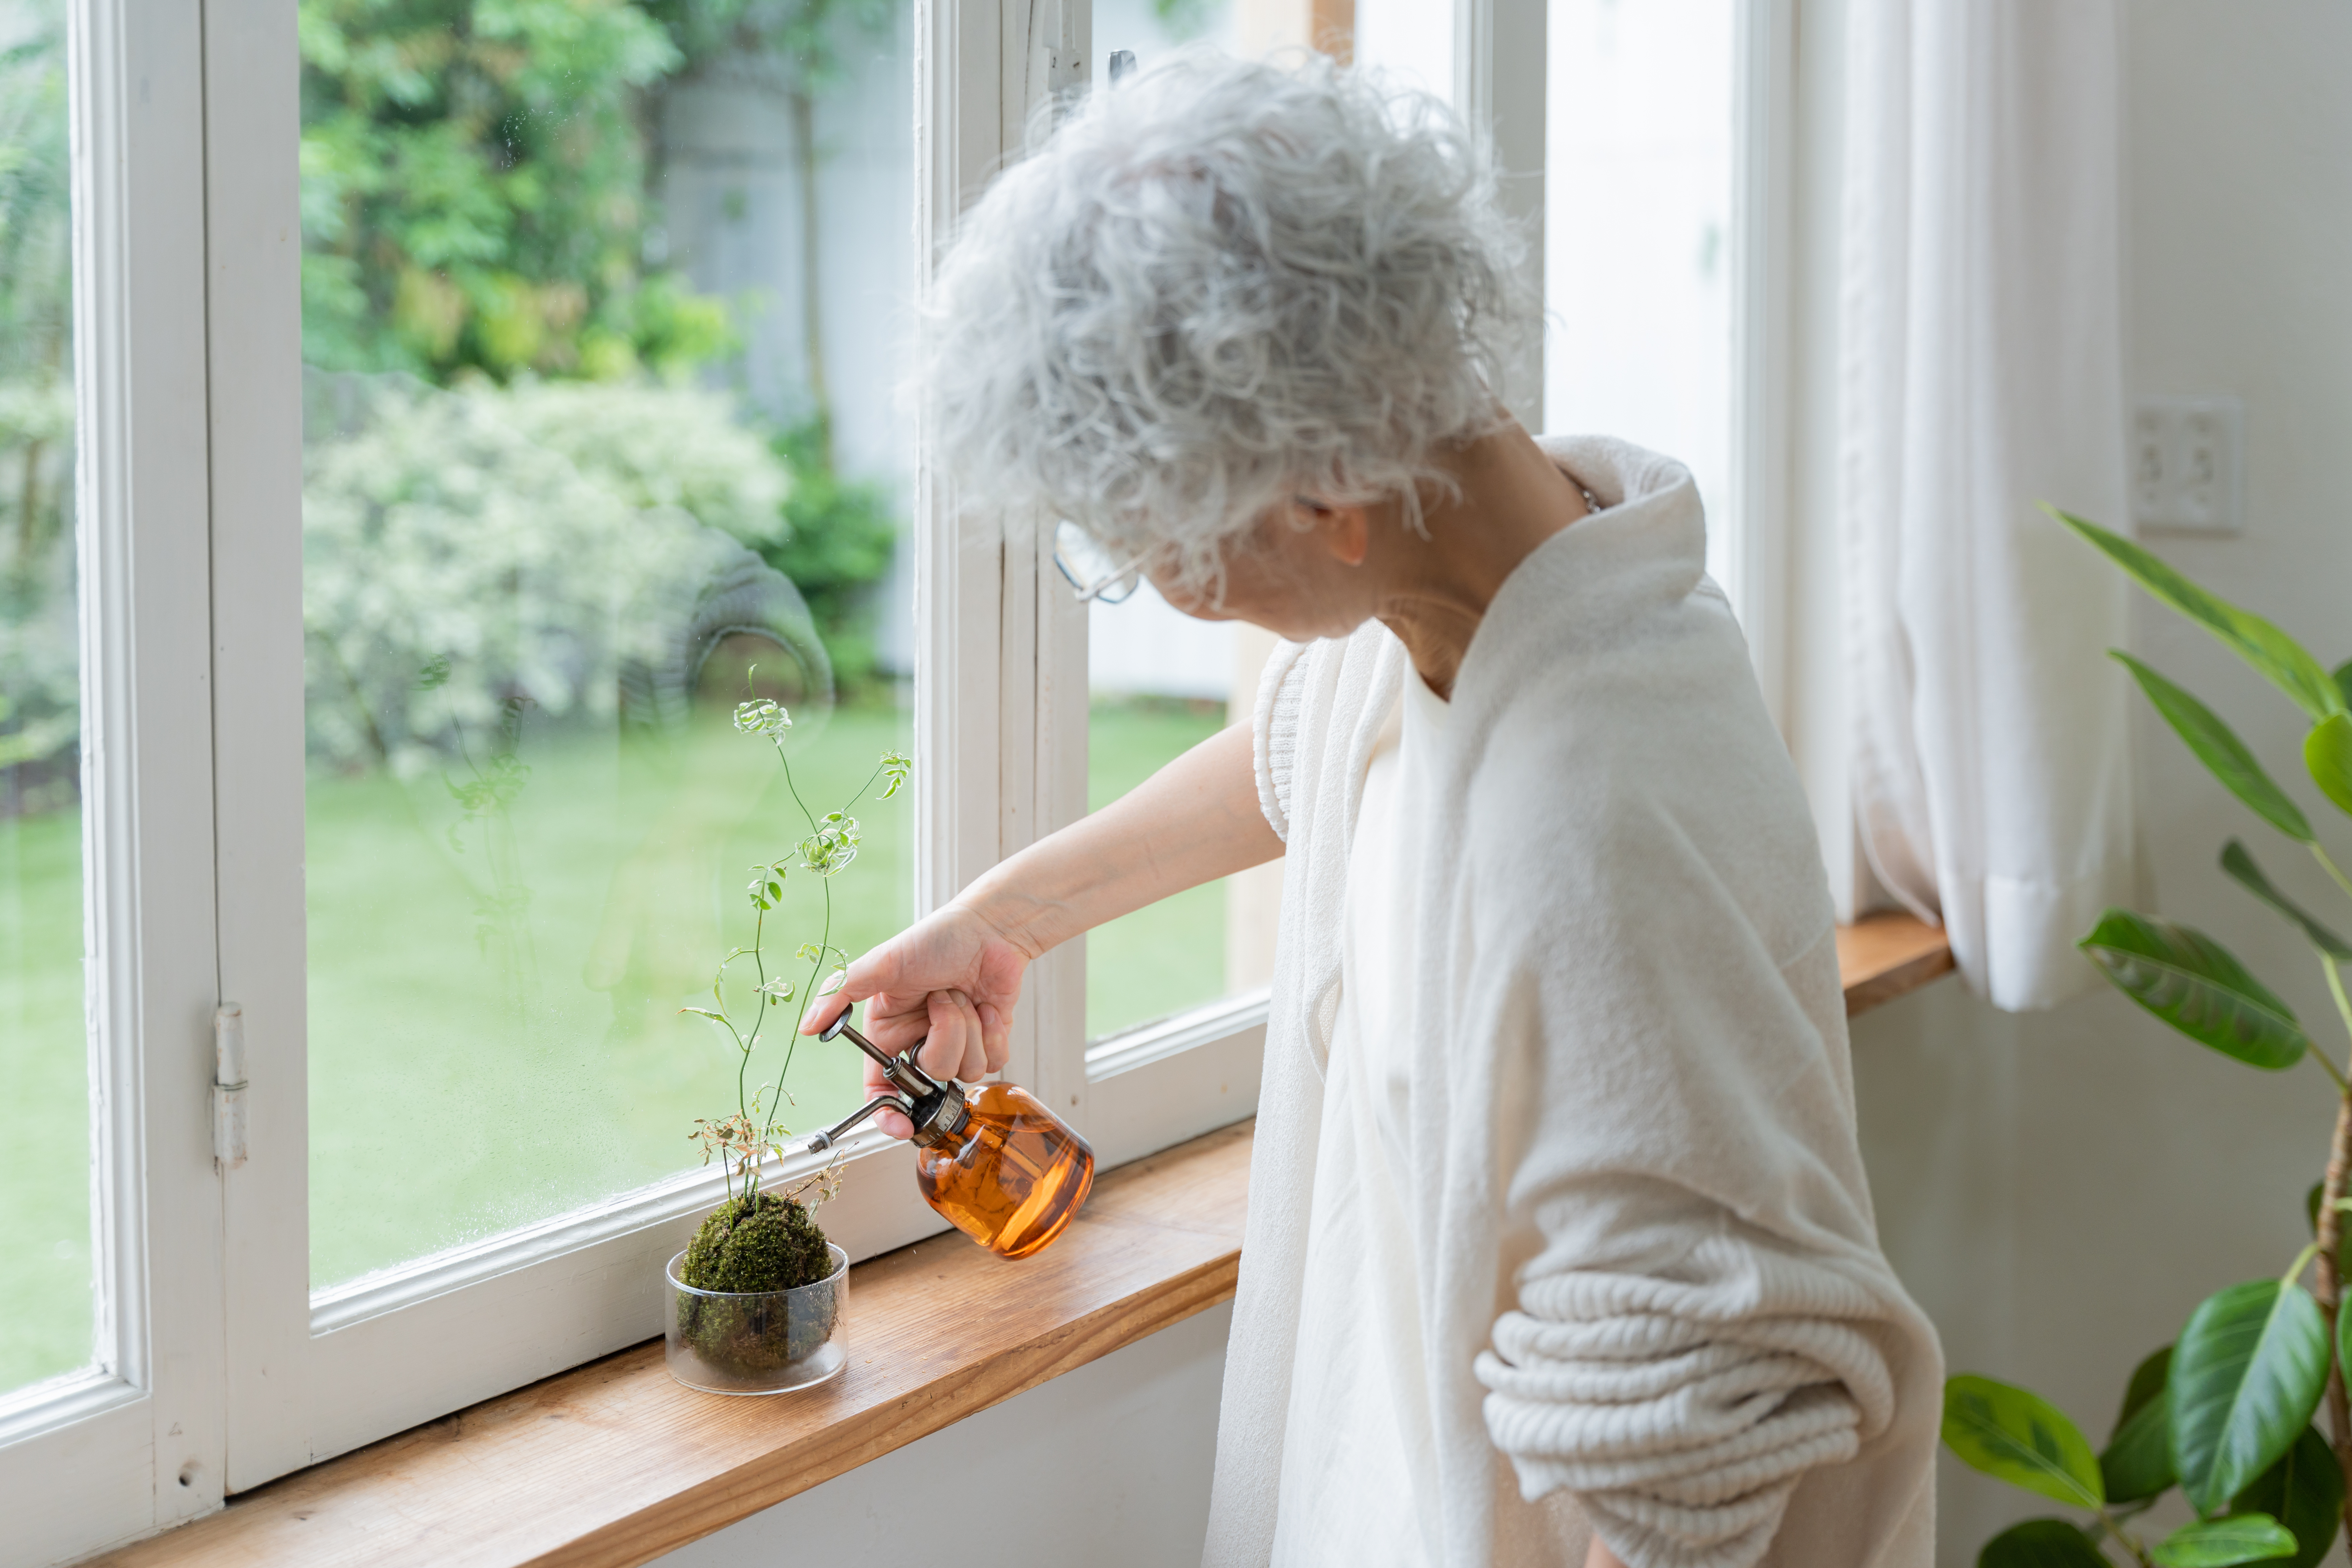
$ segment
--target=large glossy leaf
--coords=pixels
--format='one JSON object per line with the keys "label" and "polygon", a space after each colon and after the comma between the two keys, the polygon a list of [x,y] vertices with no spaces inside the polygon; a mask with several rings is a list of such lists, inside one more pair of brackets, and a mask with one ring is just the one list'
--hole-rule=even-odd
{"label": "large glossy leaf", "polygon": [[2298,1546],[2291,1560],[2281,1564],[2281,1568],[2314,1568],[2328,1555],[2337,1533],[2343,1500],[2342,1472],[2326,1438],[2315,1427],[2305,1427],[2287,1454],[2231,1502],[2231,1513],[2263,1513],[2276,1519],[2294,1535]]}
{"label": "large glossy leaf", "polygon": [[2352,813],[2352,716],[2338,712],[2320,721],[2307,732],[2304,749],[2307,772],[2330,801],[2347,813]]}
{"label": "large glossy leaf", "polygon": [[2223,721],[2197,698],[2144,663],[2120,650],[2110,650],[2110,656],[2128,668],[2149,700],[2192,752],[2228,789],[2254,812],[2297,841],[2311,842],[2315,836],[2301,808],[2271,779],[2259,762]]}
{"label": "large glossy leaf", "polygon": [[2257,1513],[2193,1523],[2178,1530],[2150,1551],[2150,1560],[2160,1568],[2232,1568],[2237,1564],[2290,1557],[2296,1550],[2295,1538],[2274,1519]]}
{"label": "large glossy leaf", "polygon": [[2352,706],[2331,676],[2305,649],[2271,623],[2210,593],[2137,544],[2074,514],[2045,506],[2053,516],[2113,560],[2156,598],[2197,622],[2293,699],[2315,721]]}
{"label": "large glossy leaf", "polygon": [[2087,1441],[2066,1415],[2031,1392],[1980,1376],[1963,1373],[1946,1382],[1942,1438],[1960,1459],[1989,1475],[2063,1503],[2094,1509],[2103,1505],[2105,1493],[2097,1464]]}
{"label": "large glossy leaf", "polygon": [[2175,1484],[2169,1440],[2169,1404],[2166,1383],[2173,1347],[2167,1345],[2144,1359],[2132,1373],[2107,1446],[2099,1461],[2109,1503],[2132,1502],[2153,1497]]}
{"label": "large glossy leaf", "polygon": [[2315,948],[2336,961],[2352,961],[2352,945],[2284,894],[2273,885],[2241,841],[2231,838],[2221,852],[2221,864],[2225,872],[2262,901],[2300,929]]}
{"label": "large glossy leaf", "polygon": [[2200,1515],[2210,1518],[2286,1453],[2316,1408],[2331,1362],[2328,1325],[2320,1307],[2301,1286],[2263,1279],[2230,1287],[2200,1303],[2177,1342],[2168,1377],[2174,1463],[2184,1492]]}
{"label": "large glossy leaf", "polygon": [[2162,1394],[2166,1388],[2173,1347],[2167,1345],[2152,1352],[2136,1366],[2128,1381],[2116,1425],[2116,1432],[2141,1408]]}
{"label": "large glossy leaf", "polygon": [[2159,1387],[2154,1398],[2137,1407],[2120,1422],[2099,1462],[2107,1500],[2116,1503],[2137,1501],[2158,1496],[2177,1481],[2171,1451],[2169,1392]]}
{"label": "large glossy leaf", "polygon": [[2057,1519],[2034,1519],[2016,1524],[1987,1542],[1978,1558],[1978,1568],[2113,1568],[2110,1562],[2082,1530],[2067,1521]]}
{"label": "large glossy leaf", "polygon": [[2251,1065],[2274,1071],[2294,1065],[2310,1043],[2290,1008],[2220,945],[2191,928],[2110,908],[2079,946],[2120,990],[2176,1029],[2201,1044]]}

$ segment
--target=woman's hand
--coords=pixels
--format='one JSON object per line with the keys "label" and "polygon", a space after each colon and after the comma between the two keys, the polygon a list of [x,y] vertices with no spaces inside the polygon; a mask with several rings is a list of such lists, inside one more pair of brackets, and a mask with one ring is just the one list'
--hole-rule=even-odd
{"label": "woman's hand", "polygon": [[[894,1054],[922,1041],[917,1063],[934,1078],[975,1081],[1003,1068],[1008,1058],[1010,1026],[1026,968],[1034,956],[960,900],[950,904],[852,963],[842,985],[811,1009],[802,1026],[804,1033],[819,1033],[857,1000],[869,1002],[862,1031],[877,1047]],[[914,1129],[902,1114],[883,1110],[873,1122],[895,1137],[908,1138]],[[867,1097],[891,1089],[877,1063],[864,1065]]]}
{"label": "woman's hand", "polygon": [[[894,1053],[923,1039],[918,1063],[931,1076],[972,1081],[1003,1068],[1009,1057],[1011,1022],[1026,966],[1038,955],[1071,937],[1166,896],[1276,858],[1283,849],[1258,806],[1248,725],[1234,725],[1197,744],[1122,798],[1028,847],[978,879],[947,906],[850,964],[843,984],[811,1008],[802,1026],[803,1033],[820,1033],[854,1002],[871,1000],[863,1031],[877,1047]],[[885,1110],[873,1121],[897,1137],[912,1135],[906,1117]],[[877,1066],[868,1061],[865,1077],[870,1096],[887,1088]]]}

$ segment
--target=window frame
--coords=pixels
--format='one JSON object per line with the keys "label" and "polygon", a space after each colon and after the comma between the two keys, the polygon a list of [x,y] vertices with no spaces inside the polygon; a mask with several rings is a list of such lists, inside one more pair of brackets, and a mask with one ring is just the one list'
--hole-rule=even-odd
{"label": "window frame", "polygon": [[[659,1268],[724,1192],[717,1169],[686,1173],[645,1189],[319,1292],[309,1289],[306,988],[302,925],[299,225],[299,72],[291,16],[268,0],[214,0],[207,12],[208,100],[216,105],[207,150],[215,247],[209,277],[214,386],[236,392],[215,400],[215,620],[226,632],[215,646],[223,881],[222,995],[244,1009],[251,1068],[251,1158],[225,1178],[231,1276],[228,1486],[241,1490],[660,1332]],[[1008,589],[1025,576],[1022,536],[978,514],[959,517],[951,495],[918,464],[915,537],[917,910],[930,910],[1035,831],[1038,793],[1004,764],[1041,746],[1024,640],[1034,608]],[[1084,70],[1084,0],[935,0],[914,6],[918,257],[933,258],[953,216],[1014,146],[1035,97],[1072,86]],[[826,1228],[856,1259],[944,1229],[915,1189],[911,1150],[868,1129],[844,1142],[848,1166]],[[1020,1082],[1052,1081],[1033,1015],[1008,1070]],[[509,1318],[527,1304],[532,1342],[485,1342],[465,1326]],[[784,1177],[824,1161],[800,1155],[777,1163]]]}
{"label": "window frame", "polygon": [[215,965],[207,613],[187,584],[205,580],[208,447],[204,395],[201,8],[197,0],[118,1],[85,0],[68,12],[78,574],[81,587],[82,814],[94,1257],[99,1311],[92,1367],[0,1396],[0,1504],[14,1546],[42,1561],[60,1560],[199,1515],[220,1505],[224,1455],[220,1191],[212,1180],[210,1092]]}
{"label": "window frame", "polygon": [[[702,1171],[314,1296],[309,1288],[307,996],[303,889],[299,70],[292,11],[279,0],[72,0],[77,453],[84,612],[84,806],[95,1203],[103,1302],[96,1370],[0,1396],[0,1498],[16,1540],[43,1561],[69,1559],[198,1516],[239,1491],[659,1332],[658,1266],[722,1193],[719,1173]],[[1064,589],[1034,522],[967,507],[920,461],[914,493],[917,912],[940,908],[984,869],[1086,812],[1087,615]],[[1086,1131],[1106,1166],[1145,1155],[1254,1113],[1269,1005],[1261,989],[1089,1043],[1083,938],[1032,966],[1006,1070]],[[1741,150],[1735,204],[1735,521],[1774,626],[1748,630],[1777,718],[1787,422],[1794,0],[1740,0]],[[1093,60],[1090,0],[914,0],[917,284],[929,276],[961,210],[1024,142],[1033,105],[1086,83]],[[1497,131],[1507,175],[1541,170],[1547,4],[1455,0],[1454,100]],[[850,1169],[827,1227],[858,1258],[945,1229],[914,1189],[909,1149],[868,1130],[847,1142]],[[213,1017],[224,1001],[243,1007],[248,1063],[248,1160],[222,1171],[212,1154]],[[534,1340],[499,1343],[457,1330],[530,1303]],[[1541,178],[1508,181],[1513,211],[1541,234]],[[1541,429],[1539,365],[1509,401]]]}

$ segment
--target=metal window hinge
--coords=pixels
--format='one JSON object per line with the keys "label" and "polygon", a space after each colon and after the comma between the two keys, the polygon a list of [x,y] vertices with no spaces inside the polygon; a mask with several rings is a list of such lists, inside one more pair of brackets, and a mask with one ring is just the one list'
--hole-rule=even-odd
{"label": "metal window hinge", "polygon": [[224,1003],[215,1012],[215,1078],[213,1089],[213,1142],[216,1159],[224,1171],[240,1168],[247,1160],[247,1131],[246,1043],[241,1005]]}

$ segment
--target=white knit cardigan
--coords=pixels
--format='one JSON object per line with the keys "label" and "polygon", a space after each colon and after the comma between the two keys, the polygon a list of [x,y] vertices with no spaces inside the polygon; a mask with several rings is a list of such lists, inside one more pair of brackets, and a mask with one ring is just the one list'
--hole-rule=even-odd
{"label": "white knit cardigan", "polygon": [[[1762,704],[1730,609],[1704,572],[1704,524],[1693,481],[1680,466],[1618,442],[1570,438],[1545,447],[1606,509],[1547,541],[1503,584],[1465,656],[1432,766],[1444,817],[1418,825],[1416,942],[1429,975],[1412,1026],[1408,1148],[1431,1405],[1438,1430],[1433,1542],[1448,1568],[1558,1562],[1583,1540],[1583,1516],[1631,1568],[1927,1568],[1942,1364],[1934,1331],[1881,1255],[1860,1155],[1831,905],[1806,802]],[[1265,675],[1256,713],[1258,781],[1267,818],[1289,847],[1243,1261],[1228,1353],[1206,1565],[1261,1568],[1273,1542],[1291,1366],[1318,1325],[1298,1321],[1326,1056],[1337,1011],[1349,851],[1369,755],[1407,667],[1401,645],[1375,622],[1346,639],[1282,647]]]}

